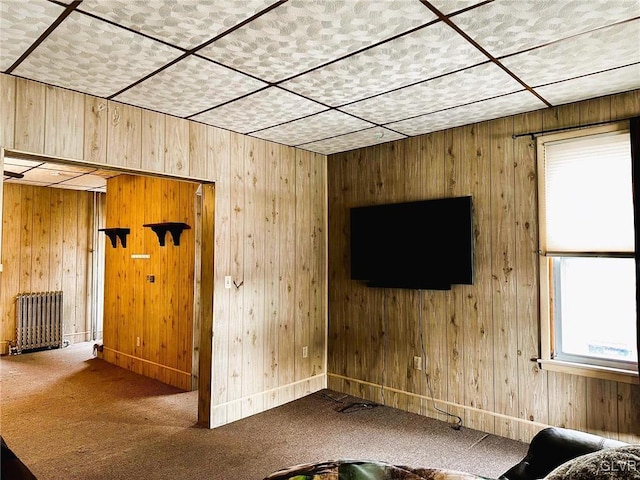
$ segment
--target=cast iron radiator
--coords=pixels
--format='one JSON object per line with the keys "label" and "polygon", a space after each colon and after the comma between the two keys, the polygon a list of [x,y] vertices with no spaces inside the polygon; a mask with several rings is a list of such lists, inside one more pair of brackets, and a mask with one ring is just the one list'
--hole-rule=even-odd
{"label": "cast iron radiator", "polygon": [[25,351],[47,348],[62,348],[62,321],[63,291],[52,291],[50,292],[26,293],[17,295],[16,300],[16,345],[12,353],[21,353]]}

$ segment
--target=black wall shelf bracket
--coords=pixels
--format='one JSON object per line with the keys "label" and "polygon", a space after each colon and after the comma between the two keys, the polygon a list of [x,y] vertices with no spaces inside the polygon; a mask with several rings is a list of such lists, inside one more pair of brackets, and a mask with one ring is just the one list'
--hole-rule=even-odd
{"label": "black wall shelf bracket", "polygon": [[126,240],[127,236],[130,232],[130,228],[103,228],[98,231],[103,231],[107,236],[110,239],[112,247],[115,248],[117,247],[117,240],[119,237],[122,248],[126,248]]}
{"label": "black wall shelf bracket", "polygon": [[162,222],[164,223],[145,224],[142,226],[150,228],[156,233],[160,246],[165,246],[165,242],[166,232],[169,231],[171,235],[173,240],[174,246],[179,246],[180,242],[180,237],[183,231],[184,230],[192,228],[185,223],[179,222]]}

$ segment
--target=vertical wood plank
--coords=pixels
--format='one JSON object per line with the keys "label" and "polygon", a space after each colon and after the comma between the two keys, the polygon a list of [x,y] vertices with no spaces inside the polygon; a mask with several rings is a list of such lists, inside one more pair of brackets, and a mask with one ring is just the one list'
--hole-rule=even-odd
{"label": "vertical wood plank", "polygon": [[[516,314],[515,241],[514,182],[513,147],[511,137],[513,130],[513,117],[491,121],[490,127],[493,140],[491,144],[491,170],[492,200],[491,204],[492,224],[492,264],[491,268],[493,281],[494,360],[495,378],[495,408],[497,412],[512,417],[517,417],[517,391],[518,387],[517,368],[517,330],[518,326]],[[518,434],[517,424],[511,420],[499,419],[496,422],[496,433],[509,438],[517,438]]]}
{"label": "vertical wood plank", "polygon": [[165,116],[165,160],[164,171],[167,173],[186,176],[190,170],[189,161],[189,121],[171,116]]}
{"label": "vertical wood plank", "polygon": [[551,425],[578,430],[586,431],[587,427],[586,386],[586,381],[585,377],[556,372],[548,372],[549,398],[549,422]]}
{"label": "vertical wood plank", "polygon": [[636,407],[640,404],[640,385],[618,383],[618,394],[617,398],[618,402],[618,440],[630,443],[640,443],[640,409]]}
{"label": "vertical wood plank", "polygon": [[[489,127],[487,122],[468,126],[462,128],[462,160],[468,163],[467,176],[469,180],[462,193],[471,194],[473,203],[474,241],[474,286],[464,286],[464,310],[467,324],[464,331],[465,359],[465,404],[480,410],[493,411],[495,406],[494,393],[493,325],[491,295],[491,183],[485,180],[491,176],[491,169],[489,135]],[[466,411],[465,416],[465,423],[468,427],[487,432],[493,432],[495,428],[494,417],[474,411]]]}
{"label": "vertical wood plank", "polygon": [[3,189],[3,211],[2,243],[2,256],[1,261],[3,265],[2,280],[2,287],[0,291],[0,304],[2,315],[0,319],[0,341],[14,341],[16,336],[15,313],[15,296],[21,291],[21,274],[23,257],[21,252],[22,217],[22,191],[24,187],[18,184],[6,183]]}
{"label": "vertical wood plank", "polygon": [[[524,419],[541,423],[548,423],[548,399],[547,372],[540,369],[535,359],[539,357],[539,334],[538,253],[537,185],[536,162],[536,145],[533,139],[525,136],[514,140],[515,172],[516,260],[516,288],[517,296],[516,313],[518,321],[518,416]],[[542,113],[538,111],[514,117],[514,133],[518,134],[542,130]],[[519,431],[519,440],[528,442],[540,427],[528,427],[521,423]]]}
{"label": "vertical wood plank", "polygon": [[34,188],[33,208],[32,219],[32,234],[31,288],[33,292],[44,292],[49,290],[49,265],[50,241],[50,230],[51,226],[50,211],[50,193],[51,189],[39,188]]}
{"label": "vertical wood plank", "polygon": [[265,213],[264,204],[265,146],[263,141],[246,138],[245,177],[245,205],[244,276],[244,299],[243,336],[242,395],[244,399],[242,406],[242,416],[262,411],[262,397],[253,398],[249,397],[264,390],[264,333],[263,329],[264,313],[264,238],[263,233]]}
{"label": "vertical wood plank", "polygon": [[76,285],[77,257],[76,251],[78,232],[78,217],[79,213],[78,196],[78,192],[71,190],[65,190],[63,196],[64,223],[63,226],[63,256],[62,260],[63,276],[63,316],[65,323],[63,332],[65,336],[69,336],[75,332],[77,319],[76,316],[75,300],[78,296]]}
{"label": "vertical wood plank", "polygon": [[587,396],[586,409],[587,416],[586,421],[587,431],[608,438],[618,439],[618,407],[617,382],[590,378],[586,378],[586,394]]}
{"label": "vertical wood plank", "polygon": [[[426,382],[426,394],[435,399],[446,400],[448,396],[447,374],[449,357],[448,353],[447,336],[448,308],[447,293],[443,291],[424,291],[423,296],[423,333],[426,351],[425,366],[427,375]],[[441,198],[445,196],[445,138],[444,131],[439,131],[422,137],[424,151],[424,155],[421,160],[422,168],[421,176],[422,180],[422,199]],[[434,402],[429,402],[424,407],[424,414],[431,417],[446,420],[434,407]]]}
{"label": "vertical wood plank", "polygon": [[84,160],[97,163],[107,163],[107,140],[108,124],[109,120],[108,116],[107,101],[90,95],[84,95],[84,141],[83,156]]}
{"label": "vertical wood plank", "polygon": [[[465,380],[464,361],[465,350],[464,341],[465,318],[463,294],[461,288],[453,287],[448,293],[447,297],[448,307],[448,319],[447,328],[448,362],[447,381],[448,401],[462,405],[464,401]],[[461,129],[445,130],[445,196],[450,197],[459,195],[464,187],[463,166],[461,156]],[[459,407],[449,407],[450,414],[463,417],[465,413]]]}
{"label": "vertical wood plank", "polygon": [[611,119],[613,120],[629,118],[640,114],[640,89],[616,95],[611,97]]}
{"label": "vertical wood plank", "polygon": [[264,200],[265,207],[264,211],[266,227],[264,231],[263,241],[266,246],[264,251],[265,289],[264,318],[264,390],[271,391],[265,398],[265,407],[269,408],[278,405],[278,393],[276,389],[279,385],[278,350],[279,345],[278,334],[279,286],[279,262],[280,248],[279,227],[280,202],[278,196],[280,153],[279,145],[267,142],[265,155],[264,184],[265,195]]}
{"label": "vertical wood plank", "polygon": [[16,80],[16,101],[15,132],[14,145],[16,149],[36,153],[44,153],[45,121],[45,86],[39,83],[18,78]]}
{"label": "vertical wood plank", "polygon": [[[278,233],[279,242],[278,269],[279,273],[278,300],[278,371],[279,386],[291,384],[295,381],[295,357],[296,353],[295,334],[295,294],[296,280],[295,275],[297,258],[294,229],[289,228],[295,221],[295,186],[296,170],[295,151],[292,147],[278,146],[280,161],[278,176]],[[281,394],[280,400],[285,401]],[[294,399],[292,394],[289,400]]]}
{"label": "vertical wood plank", "polygon": [[[232,134],[230,146],[231,158],[231,189],[230,193],[231,205],[231,241],[230,246],[231,260],[231,267],[230,274],[235,285],[241,286],[231,288],[230,310],[232,314],[229,319],[229,371],[228,400],[237,400],[242,398],[243,344],[244,299],[245,263],[244,253],[245,235],[245,160],[246,156],[244,138],[238,134]],[[227,408],[228,422],[241,418],[241,412],[238,404],[232,404]]]}
{"label": "vertical wood plank", "polygon": [[141,168],[146,171],[157,172],[164,172],[165,152],[165,115],[159,113],[146,110],[142,110],[141,117]]}
{"label": "vertical wood plank", "polygon": [[[225,404],[228,398],[230,327],[232,316],[230,310],[232,290],[225,288],[224,277],[231,275],[231,191],[232,187],[230,153],[230,132],[210,128],[207,132],[207,138],[213,142],[213,152],[210,161],[215,163],[215,170],[221,172],[220,179],[215,185],[215,269],[212,263],[211,268],[215,275],[213,282],[215,286],[215,303],[213,345],[213,365],[216,372],[208,374],[212,377],[213,385],[211,402],[215,405]],[[212,420],[216,426],[227,422],[226,408],[219,408],[214,410],[217,416]],[[209,177],[210,166],[206,165],[205,176]],[[211,261],[213,264],[213,251]]]}
{"label": "vertical wood plank", "polygon": [[0,74],[0,146],[13,149],[14,145],[16,107],[16,78],[5,74]]}
{"label": "vertical wood plank", "polygon": [[327,251],[326,238],[327,221],[326,216],[326,161],[324,156],[315,153],[312,157],[312,201],[311,205],[313,222],[312,229],[312,287],[311,291],[312,313],[312,335],[310,349],[312,353],[312,377],[326,373],[326,343],[327,331],[326,326],[328,318],[326,311],[326,277],[327,273],[326,260]]}
{"label": "vertical wood plank", "polygon": [[76,286],[75,309],[76,326],[75,335],[71,341],[74,343],[80,341],[87,341],[90,327],[89,318],[87,314],[88,310],[89,288],[90,276],[89,247],[91,236],[92,209],[91,194],[88,192],[78,192],[77,200],[78,202],[78,220],[76,244],[76,263],[75,278]]}
{"label": "vertical wood plank", "polygon": [[[212,418],[212,403],[219,399],[221,394],[226,394],[226,376],[218,376],[220,372],[226,374],[225,370],[218,370],[219,366],[215,361],[213,355],[219,355],[216,351],[212,351],[212,343],[215,339],[214,332],[214,285],[215,281],[214,272],[214,244],[213,240],[217,234],[216,220],[217,216],[217,199],[215,199],[215,190],[213,185],[205,184],[202,189],[203,198],[202,221],[203,242],[201,255],[202,263],[201,301],[202,315],[199,361],[199,387],[201,394],[198,395],[198,415],[199,423],[203,423],[207,426],[212,426],[214,421],[226,422],[227,418],[225,409],[215,409],[225,411],[225,415],[218,419]],[[221,344],[226,344],[226,338],[222,337]],[[213,370],[215,364],[215,378]],[[220,328],[216,323],[215,328]],[[219,330],[224,333],[224,329]]]}
{"label": "vertical wood plank", "polygon": [[[309,376],[311,372],[311,363],[309,357],[303,358],[302,348],[309,346],[310,324],[310,253],[311,247],[309,231],[311,224],[311,218],[309,209],[310,199],[310,153],[296,150],[296,225],[300,225],[296,230],[296,246],[297,266],[295,286],[296,300],[295,343],[297,347],[295,353],[295,379],[300,380]],[[296,396],[304,395],[304,385],[297,385]]]}
{"label": "vertical wood plank", "polygon": [[141,109],[136,107],[117,103],[118,102],[108,101],[107,106],[108,117],[107,136],[107,163],[115,166],[119,166],[131,168],[140,168],[141,164],[141,147],[142,143],[141,126]]}
{"label": "vertical wood plank", "polygon": [[45,88],[45,136],[44,153],[59,157],[79,159],[83,158],[84,142],[84,125],[85,103],[84,95],[79,93],[50,86]]}
{"label": "vertical wood plank", "polygon": [[209,137],[210,127],[196,122],[187,122],[189,129],[189,168],[188,172],[190,177],[205,179],[207,176],[208,165],[212,160],[214,144],[209,142]]}

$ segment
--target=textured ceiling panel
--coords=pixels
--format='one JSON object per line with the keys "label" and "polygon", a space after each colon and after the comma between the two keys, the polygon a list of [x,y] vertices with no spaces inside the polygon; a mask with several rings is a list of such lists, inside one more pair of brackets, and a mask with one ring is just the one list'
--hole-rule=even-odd
{"label": "textured ceiling panel", "polygon": [[273,2],[264,0],[179,0],[147,0],[143,1],[119,0],[83,0],[79,9],[96,15],[145,34],[185,49],[191,49],[202,44],[247,19]]}
{"label": "textured ceiling panel", "polygon": [[190,56],[178,62],[159,73],[128,90],[118,95],[113,99],[126,103],[183,117],[188,116],[265,87],[265,83],[198,57]]}
{"label": "textured ceiling panel", "polygon": [[106,180],[102,177],[97,175],[91,174],[87,174],[78,177],[60,182],[60,183],[56,185],[60,188],[65,188],[72,189],[83,190],[106,189]]}
{"label": "textured ceiling panel", "polygon": [[527,91],[519,92],[451,109],[417,117],[411,119],[393,123],[386,125],[390,128],[410,136],[423,134],[454,127],[493,119],[513,114],[545,108],[545,104],[534,95]]}
{"label": "textured ceiling panel", "polygon": [[453,22],[468,34],[494,56],[498,57],[541,45],[617,22],[633,18],[639,15],[638,0],[615,0],[611,1],[595,0],[538,0],[534,1],[512,0],[496,0],[488,4],[452,17]]}
{"label": "textured ceiling panel", "polygon": [[301,76],[284,83],[284,87],[332,106],[337,106],[348,103],[437,76],[487,61],[487,57],[446,24],[439,22],[432,25]]}
{"label": "textured ceiling panel", "polygon": [[71,13],[26,60],[17,67],[14,73],[20,76],[102,97],[109,96],[179,56],[181,52],[175,49],[128,31],[79,13]]}
{"label": "textured ceiling panel", "polygon": [[640,64],[636,64],[631,66],[621,68],[562,82],[557,83],[537,88],[534,90],[553,104],[557,105],[586,99],[640,88]]}
{"label": "textured ceiling panel", "polygon": [[[502,63],[531,86],[536,86],[564,80],[630,64],[640,62],[640,19],[633,22],[623,23],[580,35],[503,59]],[[589,61],[585,62],[584,57],[588,57]],[[638,41],[629,41],[635,37]]]}
{"label": "textured ceiling panel", "polygon": [[201,54],[234,68],[273,82],[281,80],[316,67],[330,61],[434,20],[435,16],[417,0],[390,0],[384,1],[356,0],[315,1],[309,0],[291,0],[201,50]]}
{"label": "textured ceiling panel", "polygon": [[351,116],[334,110],[331,110],[285,124],[253,133],[252,135],[259,138],[293,146],[301,144],[308,143],[364,129],[373,126],[368,122],[362,121]]}
{"label": "textured ceiling panel", "polygon": [[430,0],[429,3],[439,10],[442,14],[448,15],[459,11],[463,9],[472,7],[480,3],[485,0]]}
{"label": "textured ceiling panel", "polygon": [[489,63],[466,70],[448,75],[343,107],[341,109],[363,119],[379,124],[387,123],[445,109],[459,105],[490,98],[524,89],[524,88],[493,63]]}
{"label": "textured ceiling panel", "polygon": [[290,121],[325,110],[326,107],[276,87],[272,87],[198,115],[191,118],[197,121],[242,133],[247,133]]}
{"label": "textured ceiling panel", "polygon": [[46,0],[34,0],[27,2],[23,0],[1,0],[0,5],[0,69],[3,71],[11,67],[41,34],[45,32],[49,25],[64,11],[63,7],[51,3]]}
{"label": "textured ceiling panel", "polygon": [[[269,140],[329,154],[439,129],[640,88],[640,0],[287,0],[83,0],[0,0],[0,67],[4,73],[134,105]],[[526,90],[532,86],[541,98]]]}
{"label": "textured ceiling panel", "polygon": [[301,145],[299,147],[307,150],[326,155],[335,153],[378,144],[405,138],[405,136],[396,132],[380,127],[375,127],[336,137]]}

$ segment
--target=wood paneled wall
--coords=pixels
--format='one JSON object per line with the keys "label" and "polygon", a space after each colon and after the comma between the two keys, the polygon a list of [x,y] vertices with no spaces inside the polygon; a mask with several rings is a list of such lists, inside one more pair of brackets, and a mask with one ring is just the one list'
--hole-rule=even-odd
{"label": "wood paneled wall", "polygon": [[[463,418],[465,426],[526,441],[545,424],[590,431],[627,441],[640,442],[640,386],[541,370],[531,359],[539,356],[537,192],[535,142],[529,135],[513,139],[514,134],[627,118],[640,114],[640,91],[621,94],[466,126],[336,155],[328,158],[329,246],[329,388],[448,421],[434,406]],[[475,233],[475,281],[473,286],[454,286],[451,291],[420,291],[393,289],[369,289],[349,279],[348,212],[352,206],[462,195],[473,194]],[[427,378],[413,367],[413,356],[421,356],[424,342]]]}
{"label": "wood paneled wall", "polygon": [[[105,243],[105,273],[103,358],[110,362],[185,390],[191,390],[194,315],[195,223],[195,203],[198,184],[144,176],[121,175],[107,180],[106,227],[130,228],[124,249],[119,241],[115,249],[105,235],[101,240]],[[157,235],[149,228],[142,225],[165,222],[183,222],[191,227],[181,233],[179,245],[175,246],[171,234],[167,232],[164,246],[160,246]]]}
{"label": "wood paneled wall", "polygon": [[[283,403],[326,386],[327,248],[326,157],[279,145],[193,122],[6,75],[0,75],[0,145],[7,149],[64,157],[75,160],[215,182],[215,207],[203,213],[203,223],[209,221],[207,214],[214,215],[215,233],[212,285],[203,285],[204,290],[213,287],[213,318],[203,319],[203,351],[211,350],[210,366],[200,373],[199,419],[207,425],[219,425]],[[238,287],[224,289],[224,278],[231,275]],[[309,355],[304,359],[301,352],[306,345]]]}
{"label": "wood paneled wall", "polygon": [[[93,323],[91,304],[93,300],[91,285],[93,261],[94,193],[7,183],[4,187],[3,201],[2,256],[3,271],[0,298],[0,341],[13,343],[16,339],[15,296],[20,293],[52,291],[63,290],[63,339],[71,343],[91,340]],[[103,201],[104,194],[97,194],[97,201]],[[98,337],[102,333],[96,329]]]}

